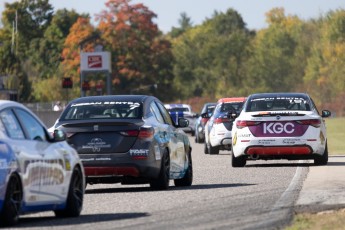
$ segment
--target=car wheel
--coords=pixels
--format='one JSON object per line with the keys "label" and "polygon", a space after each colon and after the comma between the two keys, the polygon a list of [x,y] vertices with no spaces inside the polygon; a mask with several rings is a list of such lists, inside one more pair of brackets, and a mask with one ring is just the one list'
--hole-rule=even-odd
{"label": "car wheel", "polygon": [[205,154],[209,154],[207,144],[208,143],[204,142],[204,152]]}
{"label": "car wheel", "polygon": [[191,153],[189,153],[188,156],[188,168],[185,173],[184,177],[180,179],[175,179],[174,182],[175,186],[179,186],[177,187],[184,186],[190,186],[192,185],[193,177],[193,171],[192,160]]}
{"label": "car wheel", "polygon": [[199,140],[199,136],[197,132],[195,135],[195,143],[200,143]]}
{"label": "car wheel", "polygon": [[155,190],[164,190],[168,189],[169,185],[170,173],[170,160],[169,155],[167,150],[166,149],[163,155],[161,163],[161,167],[160,172],[158,178],[154,179],[150,182],[150,187]]}
{"label": "car wheel", "polygon": [[219,146],[214,146],[214,147],[211,145],[209,145],[209,153],[213,155],[215,154],[219,154]]}
{"label": "car wheel", "polygon": [[10,178],[7,187],[5,198],[3,205],[3,209],[1,213],[0,214],[0,225],[4,226],[8,226],[13,225],[17,223],[19,219],[19,215],[21,207],[21,205],[23,197],[23,193],[21,184],[20,179],[18,175],[13,174]]}
{"label": "car wheel", "polygon": [[235,157],[232,151],[232,167],[244,167],[246,164],[246,158],[245,156]]}
{"label": "car wheel", "polygon": [[72,177],[70,183],[65,209],[61,210],[56,210],[54,211],[56,216],[59,217],[76,217],[80,215],[82,209],[83,203],[84,189],[82,172],[81,172],[80,168],[76,167],[73,172]]}
{"label": "car wheel", "polygon": [[325,148],[323,155],[321,156],[316,156],[314,160],[314,165],[327,165],[328,161],[328,151],[327,142]]}

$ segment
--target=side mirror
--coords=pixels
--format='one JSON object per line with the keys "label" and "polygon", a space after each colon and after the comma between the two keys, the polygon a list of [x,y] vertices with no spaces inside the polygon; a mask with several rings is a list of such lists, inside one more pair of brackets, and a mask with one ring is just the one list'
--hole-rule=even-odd
{"label": "side mirror", "polygon": [[201,116],[203,118],[210,118],[210,117],[209,113],[205,112],[207,113],[202,113]]}
{"label": "side mirror", "polygon": [[332,113],[328,110],[322,110],[322,112],[321,116],[324,118],[329,117],[331,114]]}
{"label": "side mirror", "polygon": [[189,125],[189,120],[188,120],[184,118],[179,118],[178,123],[178,127],[188,127]]}
{"label": "side mirror", "polygon": [[55,129],[53,134],[54,140],[55,141],[57,142],[61,141],[65,141],[66,139],[66,133],[64,131]]}
{"label": "side mirror", "polygon": [[238,117],[238,115],[236,111],[229,111],[227,115],[228,118],[234,120]]}

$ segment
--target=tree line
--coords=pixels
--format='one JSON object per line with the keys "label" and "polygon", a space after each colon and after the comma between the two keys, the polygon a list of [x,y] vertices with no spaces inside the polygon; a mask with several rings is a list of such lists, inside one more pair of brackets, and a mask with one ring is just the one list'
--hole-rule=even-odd
{"label": "tree line", "polygon": [[[80,96],[80,51],[93,52],[98,44],[111,53],[112,72],[111,79],[113,94],[128,94],[132,93],[153,94],[165,102],[180,101],[204,102],[215,101],[221,97],[246,96],[252,93],[267,92],[307,92],[313,97],[318,107],[330,109],[340,116],[345,115],[345,35],[345,10],[340,8],[313,19],[303,20],[294,15],[286,15],[283,8],[275,8],[266,13],[267,28],[256,30],[248,29],[244,20],[236,10],[230,8],[223,12],[216,11],[199,25],[194,25],[186,13],[181,13],[178,27],[173,27],[168,33],[163,33],[153,21],[158,16],[143,4],[132,4],[130,0],[107,0],[103,11],[96,15],[96,23],[92,23],[89,14],[80,14],[72,10],[62,9],[55,11],[48,0],[22,0],[11,3],[5,3],[5,9],[2,14],[0,32],[0,76],[4,89],[17,89],[19,102],[44,102],[58,100],[67,100]],[[101,73],[93,73],[86,76],[91,86],[88,95],[97,95],[96,84],[105,87],[105,76]],[[62,89],[62,80],[66,77],[72,78],[73,89]]]}

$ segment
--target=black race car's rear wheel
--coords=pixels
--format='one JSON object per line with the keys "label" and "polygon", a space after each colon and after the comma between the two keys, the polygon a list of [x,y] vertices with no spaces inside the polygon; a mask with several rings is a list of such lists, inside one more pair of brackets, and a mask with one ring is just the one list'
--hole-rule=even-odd
{"label": "black race car's rear wheel", "polygon": [[154,179],[152,179],[150,183],[150,187],[155,190],[164,190],[168,189],[169,185],[170,175],[170,159],[169,154],[167,150],[166,149],[162,157],[161,163],[161,167],[160,172],[158,178]]}
{"label": "black race car's rear wheel", "polygon": [[15,174],[13,174],[10,178],[8,183],[2,212],[0,214],[0,225],[3,226],[8,226],[13,225],[17,223],[19,219],[19,217],[23,195],[22,187],[19,176]]}
{"label": "black race car's rear wheel", "polygon": [[175,186],[190,186],[192,185],[193,177],[193,172],[192,157],[190,152],[188,155],[188,168],[183,178],[179,179],[175,179],[174,182]]}
{"label": "black race car's rear wheel", "polygon": [[70,183],[68,195],[67,200],[66,208],[62,210],[56,210],[54,211],[56,216],[59,217],[76,217],[80,215],[82,208],[83,204],[84,188],[85,190],[83,183],[83,176],[81,171],[80,168],[76,167],[73,172],[72,177]]}

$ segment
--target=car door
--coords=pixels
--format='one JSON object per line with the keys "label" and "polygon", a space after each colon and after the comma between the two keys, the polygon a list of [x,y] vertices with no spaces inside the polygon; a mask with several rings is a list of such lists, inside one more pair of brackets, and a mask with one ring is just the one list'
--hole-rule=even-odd
{"label": "car door", "polygon": [[36,118],[26,111],[22,109],[15,109],[14,111],[20,122],[26,136],[25,145],[25,150],[27,145],[31,155],[36,156],[40,156],[39,160],[28,163],[26,167],[28,172],[29,179],[32,171],[38,171],[40,180],[39,201],[45,204],[52,204],[59,203],[65,200],[67,193],[69,184],[66,180],[66,173],[65,168],[66,166],[64,156],[61,152],[63,152],[62,147],[60,147],[61,143],[53,143],[48,140],[48,133],[47,131]]}
{"label": "car door", "polygon": [[164,120],[166,132],[167,132],[169,137],[169,141],[168,144],[171,151],[170,154],[170,158],[171,164],[170,173],[173,178],[177,178],[181,173],[183,173],[187,166],[187,160],[185,146],[185,141],[186,135],[183,131],[178,128],[174,128],[173,122],[168,112],[165,108],[164,105],[156,101],[156,105],[157,105]]}
{"label": "car door", "polygon": [[5,109],[0,112],[0,118],[1,122],[5,129],[8,137],[8,142],[11,147],[16,154],[17,160],[18,165],[23,184],[24,195],[23,199],[30,205],[40,200],[40,184],[41,173],[38,166],[44,157],[37,151],[31,141],[27,140],[25,133],[20,123],[14,113],[12,109]]}

